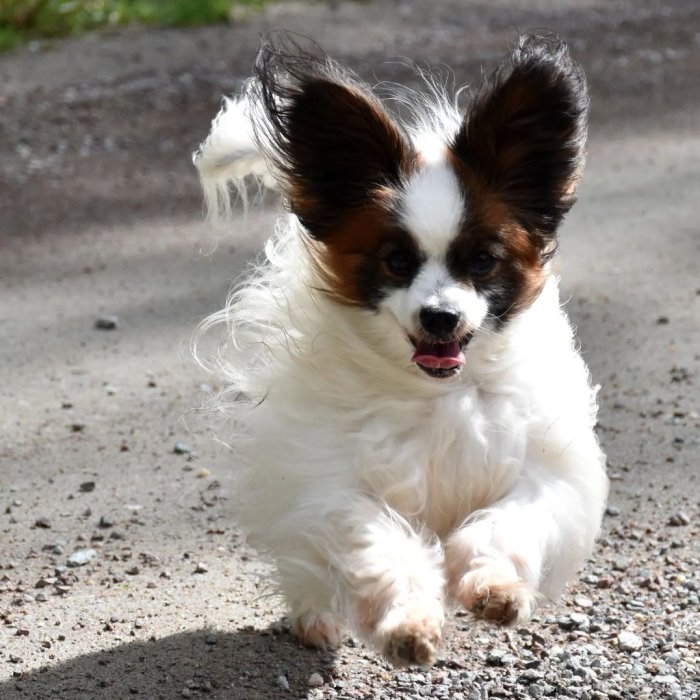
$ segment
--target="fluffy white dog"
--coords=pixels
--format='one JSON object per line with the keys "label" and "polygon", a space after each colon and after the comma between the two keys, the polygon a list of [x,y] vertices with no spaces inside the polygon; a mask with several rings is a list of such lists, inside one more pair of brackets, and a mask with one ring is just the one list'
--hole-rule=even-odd
{"label": "fluffy white dog", "polygon": [[227,415],[238,480],[239,518],[253,545],[273,556],[297,636],[308,646],[336,646],[345,620],[396,665],[432,663],[439,648],[447,603],[455,603],[483,618],[499,622],[527,621],[541,596],[554,597],[592,549],[607,493],[604,458],[595,435],[596,397],[559,298],[553,266],[557,227],[572,204],[585,159],[588,100],[584,75],[560,41],[523,36],[462,113],[440,90],[428,85],[424,94],[406,89],[397,104],[405,118],[394,117],[370,88],[317,49],[304,50],[287,37],[273,36],[264,44],[243,96],[226,102],[195,159],[213,215],[229,210],[228,186],[252,172],[269,179],[282,192],[288,213],[266,245],[264,259],[204,326],[225,321],[228,341],[216,367],[226,380],[218,405]]}

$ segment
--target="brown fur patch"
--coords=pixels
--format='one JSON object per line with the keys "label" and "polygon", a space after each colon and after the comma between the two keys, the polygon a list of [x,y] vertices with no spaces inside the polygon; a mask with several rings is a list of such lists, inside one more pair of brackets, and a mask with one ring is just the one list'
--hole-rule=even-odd
{"label": "brown fur patch", "polygon": [[[489,189],[477,175],[457,157],[450,153],[448,158],[467,194],[467,218],[460,232],[453,242],[448,258],[452,273],[458,279],[475,285],[493,289],[491,312],[504,320],[511,315],[529,306],[539,294],[545,281],[543,265],[543,242],[540,237],[527,231],[517,219],[506,201],[499,193]],[[497,257],[497,263],[487,275],[476,279],[469,273],[469,264],[474,255],[483,250]],[[497,301],[500,296],[500,309]]]}
{"label": "brown fur patch", "polygon": [[405,280],[396,278],[383,262],[387,254],[393,247],[417,251],[413,238],[398,226],[386,204],[381,204],[385,195],[379,194],[375,200],[339,219],[336,227],[330,231],[324,241],[312,243],[312,256],[324,285],[323,290],[342,303],[373,308],[385,288],[403,286]]}

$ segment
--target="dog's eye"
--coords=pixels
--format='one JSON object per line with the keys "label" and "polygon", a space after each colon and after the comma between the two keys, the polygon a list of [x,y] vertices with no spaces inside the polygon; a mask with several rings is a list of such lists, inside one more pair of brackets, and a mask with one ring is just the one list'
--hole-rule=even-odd
{"label": "dog's eye", "polygon": [[407,277],[413,274],[417,265],[417,259],[414,253],[406,249],[398,248],[389,252],[384,258],[384,263],[388,271],[393,275],[399,277]]}
{"label": "dog's eye", "polygon": [[491,272],[496,264],[497,260],[494,256],[487,252],[481,251],[473,256],[470,262],[470,273],[476,276],[483,276]]}

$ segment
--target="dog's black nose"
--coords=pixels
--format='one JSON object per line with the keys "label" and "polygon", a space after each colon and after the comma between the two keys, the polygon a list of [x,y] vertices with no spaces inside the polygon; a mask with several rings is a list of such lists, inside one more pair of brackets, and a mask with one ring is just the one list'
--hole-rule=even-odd
{"label": "dog's black nose", "polygon": [[420,321],[425,332],[437,339],[447,339],[451,338],[460,320],[460,314],[448,308],[425,307],[420,310]]}

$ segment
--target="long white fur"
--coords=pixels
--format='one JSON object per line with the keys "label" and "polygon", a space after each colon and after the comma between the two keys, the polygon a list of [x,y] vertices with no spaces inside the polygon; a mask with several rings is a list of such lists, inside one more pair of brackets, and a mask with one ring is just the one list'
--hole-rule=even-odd
{"label": "long white fur", "polygon": [[244,181],[247,176],[251,176],[266,186],[273,187],[275,183],[270,176],[266,165],[255,143],[251,121],[249,114],[250,104],[244,91],[238,98],[224,97],[220,111],[213,120],[210,132],[207,138],[193,156],[193,161],[199,173],[204,196],[208,219],[215,227],[230,218],[231,210],[230,188],[233,187],[243,203],[247,207],[247,192]]}
{"label": "long white fur", "polygon": [[[226,341],[212,367],[226,385],[216,405],[226,419],[226,441],[231,445],[235,474],[238,518],[255,546],[271,554],[279,568],[279,584],[302,636],[314,643],[338,643],[338,622],[349,618],[360,632],[391,656],[391,644],[407,634],[439,639],[445,601],[511,585],[518,619],[528,618],[539,595],[556,596],[590,551],[599,526],[607,488],[603,456],[593,431],[597,404],[586,368],[575,347],[571,326],[560,306],[556,278],[551,272],[539,299],[498,333],[484,319],[467,350],[466,364],[458,380],[443,382],[426,377],[412,363],[405,325],[411,322],[384,304],[377,313],[342,306],[325,295],[294,215],[285,215],[268,242],[264,260],[231,295],[225,308],[204,325],[227,324]],[[246,114],[230,102],[201,151],[198,164],[209,206],[223,213],[221,179],[242,178],[255,157],[237,137],[222,131]],[[384,601],[372,617],[365,604],[368,599]]]}

